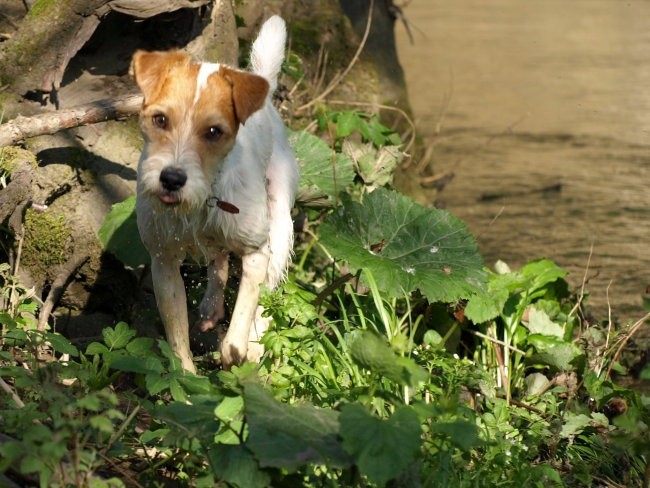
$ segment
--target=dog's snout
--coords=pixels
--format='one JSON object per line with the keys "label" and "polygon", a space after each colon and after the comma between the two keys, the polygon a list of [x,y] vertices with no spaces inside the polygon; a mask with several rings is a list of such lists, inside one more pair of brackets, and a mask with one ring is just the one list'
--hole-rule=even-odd
{"label": "dog's snout", "polygon": [[184,186],[187,180],[187,174],[183,169],[175,167],[167,167],[161,171],[160,176],[160,181],[164,189],[168,191],[176,191]]}

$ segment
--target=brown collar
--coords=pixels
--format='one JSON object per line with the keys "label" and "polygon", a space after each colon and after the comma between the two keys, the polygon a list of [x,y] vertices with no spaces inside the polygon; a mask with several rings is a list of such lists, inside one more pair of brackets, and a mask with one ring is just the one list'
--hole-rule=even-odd
{"label": "brown collar", "polygon": [[224,211],[230,213],[235,214],[239,214],[239,208],[233,204],[219,199],[218,197],[209,197],[207,200],[207,206],[211,207],[215,206]]}

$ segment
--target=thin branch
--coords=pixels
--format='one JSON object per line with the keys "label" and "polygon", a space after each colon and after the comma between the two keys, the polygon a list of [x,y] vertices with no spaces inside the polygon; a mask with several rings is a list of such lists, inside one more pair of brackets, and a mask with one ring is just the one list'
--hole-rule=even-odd
{"label": "thin branch", "polygon": [[355,54],[344,71],[334,78],[323,92],[309,102],[296,109],[297,113],[301,112],[321,101],[334,90],[339,83],[345,78],[357,61],[362,51],[366,44],[372,22],[372,16],[374,9],[374,0],[370,0],[370,3],[368,13],[368,17],[364,34],[362,39]]}
{"label": "thin branch", "polygon": [[53,134],[61,130],[117,119],[125,118],[137,114],[141,108],[143,99],[141,95],[132,95],[119,99],[106,99],[93,102],[73,108],[44,113],[29,117],[20,116],[0,126],[0,147],[12,145],[31,137],[47,134]]}
{"label": "thin branch", "polygon": [[67,262],[60,267],[59,272],[53,282],[49,293],[41,308],[38,323],[38,330],[45,330],[51,313],[54,307],[62,295],[70,278],[89,258],[88,253],[75,253],[69,258]]}
{"label": "thin branch", "polygon": [[650,317],[650,313],[648,313],[632,325],[629,330],[625,335],[610,362],[610,364],[605,375],[605,379],[609,379],[612,370],[616,361],[618,361],[623,350],[631,338]]}
{"label": "thin branch", "polygon": [[24,402],[18,396],[8,383],[7,384],[0,376],[0,388],[6,393],[10,395],[12,399],[16,404],[19,408],[24,408],[25,406]]}

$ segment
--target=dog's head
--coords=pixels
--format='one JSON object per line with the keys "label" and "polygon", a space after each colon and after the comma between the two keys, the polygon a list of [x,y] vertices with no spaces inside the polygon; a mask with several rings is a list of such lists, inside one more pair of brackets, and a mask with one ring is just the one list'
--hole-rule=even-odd
{"label": "dog's head", "polygon": [[161,203],[190,209],[203,205],[210,196],[211,182],[222,161],[234,145],[239,126],[264,105],[269,88],[268,82],[259,76],[218,64],[196,63],[187,55],[178,51],[162,52],[136,51],[133,64],[135,79],[145,98],[140,118],[145,144],[140,166],[139,185],[142,193]]}

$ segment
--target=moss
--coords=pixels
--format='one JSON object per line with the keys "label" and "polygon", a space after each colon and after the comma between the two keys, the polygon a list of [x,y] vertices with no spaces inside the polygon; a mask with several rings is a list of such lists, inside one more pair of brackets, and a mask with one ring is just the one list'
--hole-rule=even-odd
{"label": "moss", "polygon": [[25,17],[30,18],[46,17],[56,13],[60,10],[61,4],[61,0],[36,0],[31,7]]}
{"label": "moss", "polygon": [[68,246],[72,231],[66,226],[64,215],[60,214],[56,216],[52,215],[47,212],[41,212],[28,208],[24,221],[24,239],[22,253],[22,261],[25,266],[41,275],[45,275],[50,267],[64,263],[68,256]]}
{"label": "moss", "polygon": [[37,168],[37,163],[36,158],[33,153],[15,146],[0,147],[0,175],[10,179],[13,172],[18,165],[19,162],[26,162],[33,166],[32,167]]}

